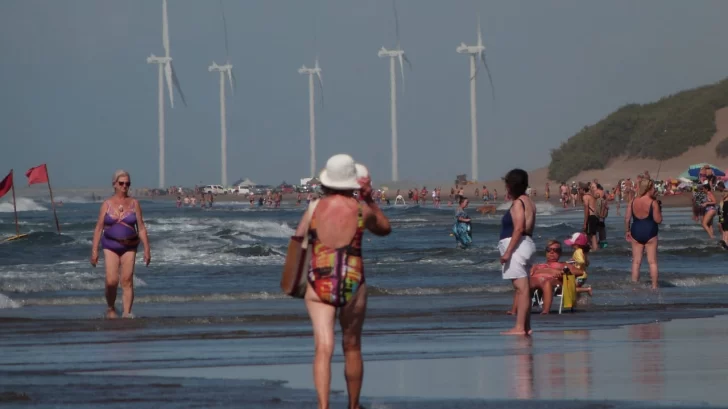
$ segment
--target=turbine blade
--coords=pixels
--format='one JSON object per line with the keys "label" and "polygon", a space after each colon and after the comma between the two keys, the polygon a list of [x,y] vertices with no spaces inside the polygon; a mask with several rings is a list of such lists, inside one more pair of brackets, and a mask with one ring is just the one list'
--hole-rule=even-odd
{"label": "turbine blade", "polygon": [[485,54],[484,52],[481,52],[481,59],[486,70],[487,75],[488,77],[492,92],[492,97],[494,102],[496,101],[494,85],[493,84],[492,77],[488,66],[486,61]]}
{"label": "turbine blade", "polygon": [[227,27],[224,9],[223,2],[223,0],[220,0],[220,5],[222,17],[225,44],[226,60],[228,64],[230,60],[229,55],[229,45]]}
{"label": "turbine blade", "polygon": [[[171,62],[170,61],[169,66],[170,68],[172,81],[179,94],[184,105],[187,106],[186,100],[179,81],[173,66]],[[170,91],[171,93],[171,88]]]}
{"label": "turbine blade", "polygon": [[167,4],[167,0],[163,0],[163,25],[162,29],[163,33],[163,44],[165,51],[165,56],[168,57],[170,56],[170,47],[169,30],[168,21]]}
{"label": "turbine blade", "polygon": [[396,35],[397,47],[399,50],[400,46],[400,39],[399,22],[397,9],[396,4],[396,0],[392,0],[394,14],[395,22],[395,31]]}
{"label": "turbine blade", "polygon": [[409,69],[412,70],[412,64],[408,58],[406,54],[403,53],[403,57],[404,61],[408,64]]}
{"label": "turbine blade", "polygon": [[480,18],[479,13],[477,16],[477,45],[478,47],[482,47],[483,44],[482,39],[481,29]]}
{"label": "turbine blade", "polygon": [[232,69],[228,72],[230,73],[230,77],[232,81],[232,85],[233,89],[236,89],[237,85],[237,81],[233,70]]}
{"label": "turbine blade", "polygon": [[231,91],[234,95],[234,83],[232,73],[232,69],[230,68],[226,70],[229,82],[230,87],[231,89]]}
{"label": "turbine blade", "polygon": [[171,107],[174,108],[173,87],[173,80],[172,76],[173,76],[171,64],[171,61],[165,63],[164,69],[166,82],[169,95],[170,103]]}
{"label": "turbine blade", "polygon": [[323,110],[324,105],[324,101],[323,86],[321,73],[322,72],[318,71],[316,73],[317,84],[318,83],[320,91],[321,106]]}

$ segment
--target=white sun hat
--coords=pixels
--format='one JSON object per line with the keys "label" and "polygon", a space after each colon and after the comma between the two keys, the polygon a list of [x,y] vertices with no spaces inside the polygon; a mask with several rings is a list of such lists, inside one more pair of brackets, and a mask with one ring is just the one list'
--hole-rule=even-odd
{"label": "white sun hat", "polygon": [[328,159],[325,169],[321,172],[319,178],[322,185],[330,189],[337,190],[355,190],[360,188],[357,178],[357,165],[352,157],[346,154],[337,154]]}
{"label": "white sun hat", "polygon": [[364,178],[369,177],[369,172],[367,167],[362,164],[358,163],[356,163],[356,170],[357,178]]}

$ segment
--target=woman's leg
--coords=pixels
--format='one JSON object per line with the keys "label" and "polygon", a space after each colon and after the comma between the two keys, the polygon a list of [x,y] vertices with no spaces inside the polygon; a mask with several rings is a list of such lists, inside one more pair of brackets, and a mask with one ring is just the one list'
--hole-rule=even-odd
{"label": "woman's leg", "polygon": [[329,409],[329,401],[331,374],[331,360],[334,349],[334,325],[336,313],[335,307],[322,302],[309,283],[305,297],[305,302],[312,324],[314,334],[315,354],[313,366],[314,383],[317,393],[319,404],[319,409]]}
{"label": "woman's leg", "polygon": [[553,287],[551,281],[546,281],[541,283],[540,288],[542,292],[543,308],[541,314],[549,314],[551,307],[553,299]]}
{"label": "woman's leg", "polygon": [[639,283],[639,277],[642,258],[643,256],[644,246],[633,239],[632,242],[632,282]]}
{"label": "woman's leg", "polygon": [[646,251],[650,274],[652,286],[653,290],[658,288],[658,266],[657,257],[658,237],[654,237],[648,241],[644,247]]}
{"label": "woman's leg", "polygon": [[704,229],[708,234],[710,238],[710,239],[714,239],[713,224],[713,219],[716,213],[715,210],[711,210],[706,212],[702,219],[702,226]]}
{"label": "woman's leg", "polygon": [[514,288],[516,292],[517,305],[516,320],[516,325],[510,330],[500,333],[504,335],[530,335],[532,332],[530,326],[530,313],[529,282],[528,277],[522,277],[512,280]]}
{"label": "woman's leg", "polygon": [[123,299],[123,316],[125,317],[131,314],[134,298],[134,293],[133,278],[135,263],[136,251],[127,251],[120,257],[121,271],[121,285],[123,293],[122,295]]}
{"label": "woman's leg", "polygon": [[339,319],[343,334],[342,344],[345,360],[345,376],[349,398],[349,409],[359,409],[359,400],[363,379],[363,362],[361,354],[361,336],[366,310],[367,303],[366,284],[362,284],[355,295],[346,306],[340,310]]}
{"label": "woman's leg", "polygon": [[117,318],[118,316],[115,310],[115,304],[117,293],[117,289],[119,282],[119,272],[120,258],[114,251],[103,249],[106,274],[105,285],[105,295],[107,303],[107,307],[106,318]]}

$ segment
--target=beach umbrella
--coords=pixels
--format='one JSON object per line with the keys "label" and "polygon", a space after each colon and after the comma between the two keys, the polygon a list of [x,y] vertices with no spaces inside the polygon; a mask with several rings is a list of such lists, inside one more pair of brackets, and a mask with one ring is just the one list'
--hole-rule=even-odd
{"label": "beach umbrella", "polygon": [[707,165],[711,168],[714,175],[718,177],[722,177],[727,176],[725,172],[714,165],[707,163],[701,163],[697,164],[694,164],[688,167],[689,168],[678,177],[683,178],[694,180],[698,180],[701,169],[706,165]]}

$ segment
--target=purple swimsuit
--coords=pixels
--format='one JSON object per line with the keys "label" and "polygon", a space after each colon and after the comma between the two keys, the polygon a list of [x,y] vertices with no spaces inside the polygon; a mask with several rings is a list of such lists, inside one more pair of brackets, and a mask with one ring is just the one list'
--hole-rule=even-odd
{"label": "purple swimsuit", "polygon": [[102,249],[110,250],[120,255],[128,251],[136,251],[139,243],[139,239],[137,231],[137,220],[135,211],[129,211],[121,215],[122,217],[118,218],[114,217],[109,214],[111,210],[111,205],[107,204],[108,209],[104,217],[104,230],[101,239]]}

